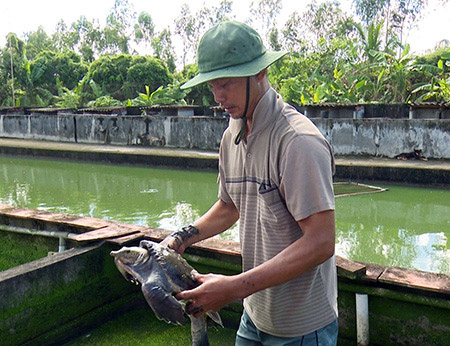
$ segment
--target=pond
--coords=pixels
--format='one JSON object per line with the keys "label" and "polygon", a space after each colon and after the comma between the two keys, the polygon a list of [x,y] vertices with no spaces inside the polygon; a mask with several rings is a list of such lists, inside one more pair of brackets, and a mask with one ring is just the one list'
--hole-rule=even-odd
{"label": "pond", "polygon": [[[7,157],[0,157],[0,203],[57,212],[75,214],[173,230],[192,222],[206,211],[217,200],[217,174],[212,172],[131,166],[30,159]],[[336,253],[351,260],[450,274],[450,190],[446,189],[390,185],[382,184],[388,191],[362,195],[336,198]],[[237,240],[237,226],[226,232],[223,237]]]}

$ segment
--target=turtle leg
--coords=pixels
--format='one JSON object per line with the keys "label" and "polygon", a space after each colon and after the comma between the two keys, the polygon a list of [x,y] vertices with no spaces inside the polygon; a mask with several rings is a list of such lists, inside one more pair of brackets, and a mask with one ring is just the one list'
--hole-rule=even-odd
{"label": "turtle leg", "polygon": [[171,294],[166,291],[160,286],[156,285],[144,284],[142,288],[143,293],[148,303],[158,318],[167,322],[175,324],[184,325],[185,323],[185,318],[183,310],[181,304]]}
{"label": "turtle leg", "polygon": [[206,315],[203,314],[197,318],[191,315],[188,315],[191,321],[191,330],[192,342],[192,346],[210,346],[209,340],[207,334],[207,326]]}

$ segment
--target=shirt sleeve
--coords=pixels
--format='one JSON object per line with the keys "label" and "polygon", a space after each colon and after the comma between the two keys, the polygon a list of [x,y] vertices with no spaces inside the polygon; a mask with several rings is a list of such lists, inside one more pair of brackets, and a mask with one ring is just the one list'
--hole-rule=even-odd
{"label": "shirt sleeve", "polygon": [[334,159],[332,149],[326,140],[320,136],[310,135],[299,135],[292,140],[282,158],[280,164],[280,191],[285,199],[287,208],[293,216],[296,221],[302,220],[313,214],[327,210],[334,210],[335,206],[332,178],[334,171]]}

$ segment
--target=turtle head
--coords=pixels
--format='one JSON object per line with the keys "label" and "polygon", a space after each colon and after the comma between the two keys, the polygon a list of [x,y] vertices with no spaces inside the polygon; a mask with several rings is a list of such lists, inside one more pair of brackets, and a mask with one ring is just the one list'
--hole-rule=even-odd
{"label": "turtle head", "polygon": [[113,256],[116,261],[120,261],[122,264],[129,265],[138,265],[146,262],[149,256],[148,252],[145,248],[139,247],[123,247],[116,251],[111,251],[111,255]]}
{"label": "turtle head", "polygon": [[134,269],[137,266],[146,262],[149,258],[149,254],[147,250],[143,248],[139,247],[123,247],[116,251],[111,251],[111,255],[114,257],[114,261],[119,271],[127,280],[132,281],[138,280],[139,276]]}

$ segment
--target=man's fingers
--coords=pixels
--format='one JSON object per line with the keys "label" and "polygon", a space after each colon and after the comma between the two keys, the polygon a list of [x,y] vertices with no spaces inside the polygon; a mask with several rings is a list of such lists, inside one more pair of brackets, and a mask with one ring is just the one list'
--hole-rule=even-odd
{"label": "man's fingers", "polygon": [[192,292],[195,290],[186,290],[176,294],[175,297],[176,299],[181,300],[189,300],[194,298],[195,296],[195,292]]}

